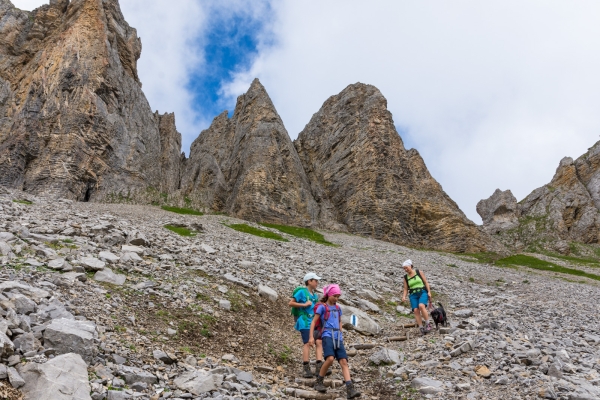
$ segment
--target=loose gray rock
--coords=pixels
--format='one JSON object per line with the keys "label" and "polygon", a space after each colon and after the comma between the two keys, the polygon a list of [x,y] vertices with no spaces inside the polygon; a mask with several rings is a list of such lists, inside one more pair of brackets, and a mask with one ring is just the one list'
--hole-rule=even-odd
{"label": "loose gray rock", "polygon": [[119,286],[122,286],[126,280],[126,276],[122,274],[115,274],[110,268],[105,268],[96,272],[94,276],[94,280],[108,283]]}
{"label": "loose gray rock", "polygon": [[59,354],[75,353],[80,355],[87,364],[91,363],[95,351],[94,340],[98,337],[95,324],[90,321],[81,321],[62,318],[53,320],[44,332],[44,343],[45,347],[52,348]]}
{"label": "loose gray rock", "polygon": [[396,351],[385,348],[382,348],[372,355],[369,359],[373,364],[378,365],[392,365],[392,364],[396,365],[401,363],[401,358],[400,354]]}
{"label": "loose gray rock", "polygon": [[259,285],[258,288],[258,293],[260,296],[268,298],[271,302],[276,302],[278,298],[278,295],[276,291],[267,286],[263,285]]}
{"label": "loose gray rock", "polygon": [[428,378],[424,377],[414,378],[410,386],[417,390],[423,394],[436,394],[441,392],[444,390],[442,382]]}
{"label": "loose gray rock", "polygon": [[25,396],[25,399],[50,400],[91,400],[90,394],[91,390],[88,379],[87,365],[79,354],[69,353],[68,354],[60,355],[43,364],[33,363],[29,363],[22,367],[20,370],[24,380],[24,385],[21,389]]}
{"label": "loose gray rock", "polygon": [[216,379],[219,379],[214,375],[201,370],[196,370],[194,371],[189,371],[182,374],[174,380],[175,386],[181,390],[189,392],[195,395],[199,395],[208,392],[213,391],[217,389]]}

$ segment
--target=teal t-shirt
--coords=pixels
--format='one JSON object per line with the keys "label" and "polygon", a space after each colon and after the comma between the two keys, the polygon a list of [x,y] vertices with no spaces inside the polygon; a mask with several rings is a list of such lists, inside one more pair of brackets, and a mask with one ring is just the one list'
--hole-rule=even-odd
{"label": "teal t-shirt", "polygon": [[299,290],[294,297],[295,301],[299,303],[306,303],[309,299],[312,303],[311,306],[301,308],[302,312],[303,311],[297,320],[294,328],[299,331],[302,330],[306,330],[310,329],[311,322],[314,316],[314,306],[318,301],[318,293],[310,293],[308,289],[304,290]]}

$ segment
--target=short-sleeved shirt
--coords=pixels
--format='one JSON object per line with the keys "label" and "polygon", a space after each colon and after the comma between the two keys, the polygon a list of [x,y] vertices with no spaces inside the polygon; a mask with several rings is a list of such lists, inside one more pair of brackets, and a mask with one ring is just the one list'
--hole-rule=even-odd
{"label": "short-sleeved shirt", "polygon": [[324,323],[324,329],[322,333],[322,338],[328,337],[332,337],[337,340],[341,335],[340,326],[340,319],[342,315],[342,311],[340,307],[338,313],[337,306],[332,306],[326,305],[329,309],[329,319],[326,321],[324,321],[325,308],[326,304],[319,304],[316,309],[315,312],[321,316],[321,322]]}
{"label": "short-sleeved shirt", "polygon": [[297,320],[295,325],[295,329],[299,331],[301,330],[310,329],[311,322],[314,316],[314,306],[318,301],[318,293],[312,293],[307,289],[305,290],[299,290],[293,297],[297,303],[306,303],[309,299],[312,303],[311,306],[301,308],[302,312],[303,311]]}

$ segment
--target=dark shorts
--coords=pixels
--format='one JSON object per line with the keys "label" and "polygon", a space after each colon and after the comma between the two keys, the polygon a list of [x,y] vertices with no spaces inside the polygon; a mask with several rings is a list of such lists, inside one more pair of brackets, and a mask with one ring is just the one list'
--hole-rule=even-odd
{"label": "dark shorts", "polygon": [[334,344],[337,345],[338,340],[334,341],[331,337],[326,337],[322,339],[323,347],[323,355],[325,359],[331,356],[335,357],[335,360],[348,359],[346,351],[344,347],[343,339],[339,341],[339,347],[334,349]]}
{"label": "dark shorts", "polygon": [[[310,329],[306,329],[298,331],[301,333],[302,340],[304,344],[307,344],[309,342],[310,336]],[[316,331],[314,331],[313,336],[314,337],[316,342],[320,342],[321,339],[316,336],[318,336],[318,332]]]}

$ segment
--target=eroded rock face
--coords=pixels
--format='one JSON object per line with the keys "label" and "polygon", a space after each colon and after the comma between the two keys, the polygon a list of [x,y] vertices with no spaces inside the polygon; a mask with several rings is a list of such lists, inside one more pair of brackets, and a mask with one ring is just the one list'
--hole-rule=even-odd
{"label": "eroded rock face", "polygon": [[202,132],[192,145],[182,178],[182,192],[190,198],[208,206],[248,220],[304,225],[311,225],[318,218],[318,207],[312,196],[309,183],[293,144],[273,104],[261,83],[256,78],[246,94],[239,96],[233,116],[229,119],[226,112],[216,117],[209,129]]}
{"label": "eroded rock face", "polygon": [[483,221],[483,225],[485,230],[491,233],[496,233],[504,230],[513,228],[518,225],[518,218],[520,215],[520,207],[516,199],[510,190],[502,191],[498,189],[487,199],[479,201],[477,205],[477,211]]}
{"label": "eroded rock face", "polygon": [[320,219],[327,225],[342,224],[351,232],[412,246],[427,247],[453,251],[475,251],[488,250],[496,246],[495,242],[466,217],[433,177],[429,173],[422,158],[415,149],[406,150],[396,130],[385,98],[375,86],[358,83],[349,86],[339,94],[329,98],[300,134],[295,144],[311,184],[313,194],[321,209]]}
{"label": "eroded rock face", "polygon": [[[53,1],[31,12],[19,10],[8,0],[0,0],[0,184],[21,189],[29,192],[79,200],[104,200],[116,195],[126,196],[149,187],[173,187],[180,155],[178,148],[175,161],[156,162],[158,155],[173,157],[177,134],[162,129],[170,117],[155,117],[141,89],[136,63],[141,51],[141,42],[136,32],[124,19],[117,0],[103,0]],[[162,168],[166,168],[169,184],[164,186]]]}
{"label": "eroded rock face", "polygon": [[576,160],[566,157],[562,159],[551,182],[535,190],[519,203],[517,210],[518,223],[513,224],[514,215],[509,213],[504,214],[510,221],[511,226],[493,231],[495,219],[489,220],[490,210],[508,203],[514,208],[514,203],[505,199],[505,191],[500,197],[497,192],[489,199],[478,203],[478,210],[484,221],[484,226],[493,233],[500,233],[499,238],[507,244],[519,248],[528,246],[541,247],[563,253],[570,252],[569,242],[578,242],[588,244],[598,243],[600,231],[600,141],[585,154]]}

